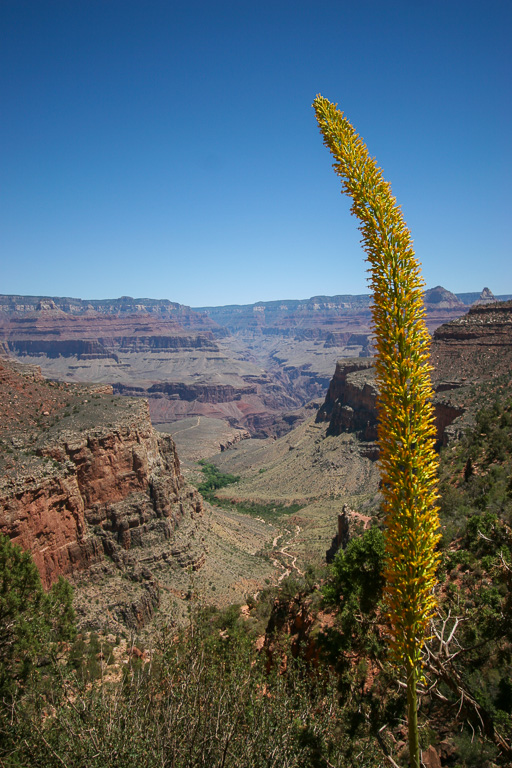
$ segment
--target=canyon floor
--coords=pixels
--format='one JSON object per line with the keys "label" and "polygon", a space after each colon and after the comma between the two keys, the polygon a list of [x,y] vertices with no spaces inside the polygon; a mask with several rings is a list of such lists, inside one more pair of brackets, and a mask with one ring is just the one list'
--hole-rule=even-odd
{"label": "canyon floor", "polygon": [[[277,439],[246,439],[219,453],[200,457],[215,465],[221,472],[239,477],[238,481],[218,490],[215,495],[223,506],[212,506],[211,520],[234,526],[234,540],[250,526],[252,520],[259,525],[260,555],[275,567],[270,579],[280,579],[293,572],[303,573],[309,564],[316,565],[323,562],[337,530],[337,519],[346,504],[365,525],[377,511],[379,502],[379,475],[376,463],[362,454],[360,440],[352,434],[328,435],[328,422],[315,423],[319,401],[313,401],[309,409],[309,417],[286,435]],[[201,466],[197,464],[197,446],[193,438],[195,425],[183,428],[183,421],[169,426],[178,447],[184,474],[191,483],[198,486],[203,479]],[[246,573],[250,572],[253,563],[247,562]],[[199,424],[196,429],[206,429]]]}
{"label": "canyon floor", "polygon": [[[362,529],[377,512],[379,499],[379,477],[376,463],[360,454],[360,440],[351,435],[328,436],[328,423],[315,424],[316,408],[312,408],[308,419],[283,437],[276,439],[245,439],[227,450],[207,455],[208,440],[195,438],[196,429],[203,437],[210,429],[212,445],[225,425],[197,419],[176,422],[173,437],[176,441],[183,475],[196,488],[203,480],[202,468],[197,459],[205,459],[223,472],[240,476],[239,481],[218,491],[219,504],[204,502],[203,516],[195,520],[192,535],[205,542],[205,557],[200,569],[184,568],[166,562],[149,564],[160,588],[160,606],[150,626],[140,631],[141,638],[147,641],[158,625],[177,626],[187,621],[193,604],[212,605],[222,608],[234,603],[242,604],[268,586],[279,584],[288,575],[303,574],[308,566],[323,563],[337,530],[337,519],[345,504],[355,513]],[[108,593],[119,589],[123,576],[119,573],[114,584],[108,574],[91,582],[90,573],[75,579],[77,605],[91,624],[101,625],[101,616]],[[191,533],[185,526],[180,535],[187,536]]]}

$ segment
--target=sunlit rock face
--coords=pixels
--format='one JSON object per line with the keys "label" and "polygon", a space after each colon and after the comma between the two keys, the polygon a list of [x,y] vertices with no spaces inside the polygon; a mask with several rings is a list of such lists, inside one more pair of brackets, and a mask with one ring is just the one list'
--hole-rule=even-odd
{"label": "sunlit rock face", "polygon": [[[153,430],[146,401],[113,397],[111,388],[59,384],[19,372],[5,361],[0,363],[0,389],[2,397],[2,481],[0,485],[0,531],[32,554],[45,585],[49,586],[61,575],[75,575],[106,559],[135,565],[147,550],[172,558],[174,533],[185,522],[189,525],[202,514],[202,499],[195,490],[185,485],[173,439]],[[184,565],[199,566],[205,552],[200,548],[184,558]]]}

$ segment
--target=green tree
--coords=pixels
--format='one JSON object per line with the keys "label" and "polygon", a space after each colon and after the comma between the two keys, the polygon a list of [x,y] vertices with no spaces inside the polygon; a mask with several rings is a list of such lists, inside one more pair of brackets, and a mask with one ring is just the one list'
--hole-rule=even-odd
{"label": "green tree", "polygon": [[376,335],[376,368],[379,387],[379,431],[380,463],[386,520],[386,545],[385,592],[392,631],[391,644],[395,659],[405,666],[407,680],[410,763],[415,768],[420,766],[417,718],[417,686],[421,665],[421,651],[435,603],[433,593],[438,557],[436,553],[439,524],[436,504],[438,459],[435,453],[429,358],[429,336],[424,319],[422,295],[424,285],[413,249],[411,236],[391,190],[361,138],[337,107],[319,95],[313,104],[324,141],[335,159],[333,167],[342,180],[342,190],[353,199],[351,212],[359,218],[363,244],[371,267],[370,281],[373,291],[373,319]]}
{"label": "green tree", "polygon": [[72,590],[68,582],[61,578],[47,594],[42,586],[40,577],[31,555],[12,543],[9,538],[0,534],[0,700],[9,699],[18,688],[22,687],[44,658],[51,657],[58,641],[72,639],[75,629],[72,602]]}
{"label": "green tree", "polygon": [[381,598],[384,581],[383,577],[384,539],[382,532],[375,526],[349,542],[346,549],[339,549],[329,570],[329,575],[322,590],[325,602],[335,604],[345,603],[350,599],[355,599],[363,612],[373,611]]}

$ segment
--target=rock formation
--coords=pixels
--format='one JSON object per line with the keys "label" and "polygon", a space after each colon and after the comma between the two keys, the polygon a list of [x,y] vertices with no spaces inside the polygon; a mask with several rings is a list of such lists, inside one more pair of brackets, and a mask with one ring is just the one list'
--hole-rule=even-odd
{"label": "rock formation", "polygon": [[465,315],[438,328],[434,334],[432,346],[432,359],[435,369],[435,375],[438,382],[455,382],[459,384],[471,379],[487,380],[503,374],[509,374],[512,367],[512,301],[502,302],[486,302],[474,305]]}
{"label": "rock formation", "polygon": [[[445,443],[462,428],[461,418],[465,415],[470,418],[478,404],[471,401],[467,394],[470,385],[496,380],[501,376],[509,376],[512,368],[512,301],[504,302],[487,302],[474,305],[467,314],[440,327],[434,333],[431,350],[431,358],[434,368],[432,375],[435,392],[434,405],[438,442]],[[317,421],[329,421],[328,433],[335,435],[345,432],[355,432],[363,442],[361,450],[368,456],[377,454],[372,449],[372,443],[377,439],[377,403],[378,393],[372,360],[354,359],[343,359],[338,362],[324,402],[317,415]],[[440,300],[444,301],[443,294],[439,291]]]}
{"label": "rock formation", "polygon": [[[368,361],[344,359],[338,362],[324,402],[317,414],[316,422],[329,421],[328,434],[338,435],[344,432],[355,433],[361,441],[359,453],[373,459],[378,458],[377,439],[377,409],[378,391],[373,360]],[[449,437],[449,427],[464,414],[465,408],[460,402],[452,402],[442,382],[436,389],[434,400],[434,413],[438,443],[446,443]]]}
{"label": "rock formation", "polygon": [[375,381],[373,360],[345,359],[337,362],[335,372],[330,384],[324,403],[318,412],[316,422],[329,421],[328,433],[335,435],[344,432],[356,432],[362,441],[371,442],[377,440],[377,419],[376,404],[378,392]]}
{"label": "rock formation", "polygon": [[115,600],[117,618],[141,627],[159,602],[159,587],[152,571],[155,564],[166,563],[179,567],[200,568],[205,556],[205,544],[194,533],[202,513],[202,499],[196,491],[185,484],[172,438],[158,433],[152,428],[147,401],[114,397],[110,387],[88,387],[44,381],[33,365],[27,371],[4,360],[0,362],[1,423],[0,460],[3,478],[0,484],[0,531],[32,554],[46,587],[62,575],[76,579],[84,572],[106,575],[121,572],[127,580],[140,586],[127,605],[121,593]]}
{"label": "rock formation", "polygon": [[76,299],[0,296],[0,331],[3,341],[10,353],[18,356],[75,357],[79,360],[111,359],[119,363],[119,354],[126,352],[146,352],[152,350],[203,349],[217,350],[212,330],[216,327],[206,316],[199,315],[188,308],[168,301],[124,298],[105,302],[96,301],[86,302]]}
{"label": "rock formation", "polygon": [[493,293],[488,287],[484,287],[481,293],[479,298],[476,300],[475,304],[479,304],[492,303],[496,302],[497,300]]}

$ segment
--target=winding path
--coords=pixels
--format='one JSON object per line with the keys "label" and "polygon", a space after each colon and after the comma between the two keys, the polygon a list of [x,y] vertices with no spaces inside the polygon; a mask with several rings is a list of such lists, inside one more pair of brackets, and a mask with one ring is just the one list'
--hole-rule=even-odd
{"label": "winding path", "polygon": [[275,567],[279,567],[283,569],[283,573],[278,577],[278,583],[291,574],[294,570],[298,575],[303,576],[304,574],[296,565],[297,557],[287,551],[297,538],[302,529],[299,525],[296,525],[294,532],[287,528],[285,529],[285,533],[282,533],[275,537],[273,541],[273,548],[277,547],[278,540],[285,537],[286,533],[289,534],[289,537],[280,549],[278,549],[276,554],[281,554],[284,558],[288,558],[292,561],[286,564],[282,562],[277,558],[272,559]]}

